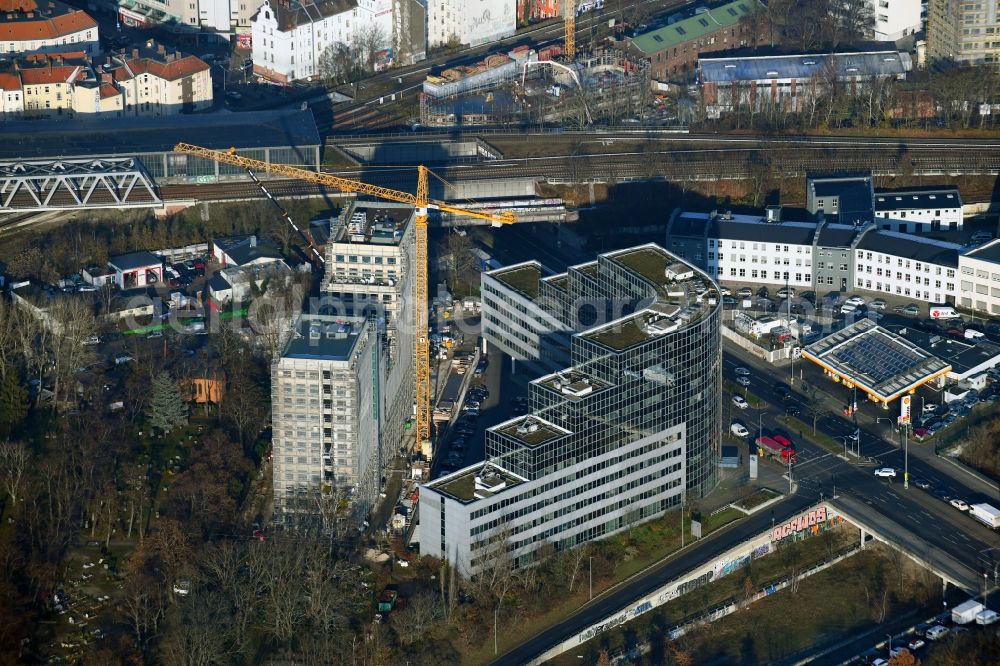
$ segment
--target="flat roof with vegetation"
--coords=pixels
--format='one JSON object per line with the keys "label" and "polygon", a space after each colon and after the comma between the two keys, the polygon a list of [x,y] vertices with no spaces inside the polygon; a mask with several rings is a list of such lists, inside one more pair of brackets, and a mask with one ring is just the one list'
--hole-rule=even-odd
{"label": "flat roof with vegetation", "polygon": [[737,0],[737,1],[717,7],[708,11],[697,13],[690,17],[639,35],[631,39],[636,48],[646,54],[652,54],[701,37],[734,25],[743,18],[755,12],[757,8],[756,0]]}
{"label": "flat roof with vegetation", "polygon": [[540,266],[536,263],[528,263],[491,272],[491,276],[508,287],[531,298],[537,298],[539,293],[539,281],[542,275]]}
{"label": "flat roof with vegetation", "polygon": [[666,268],[673,263],[677,263],[677,259],[669,255],[664,251],[658,251],[652,248],[642,248],[612,255],[614,259],[659,287],[663,285],[666,280]]}

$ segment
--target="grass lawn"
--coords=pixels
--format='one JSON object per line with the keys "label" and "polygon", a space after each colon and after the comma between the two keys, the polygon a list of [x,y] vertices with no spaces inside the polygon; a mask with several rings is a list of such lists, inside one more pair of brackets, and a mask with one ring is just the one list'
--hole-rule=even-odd
{"label": "grass lawn", "polygon": [[[904,572],[897,580],[896,563],[884,546],[874,546],[802,581],[796,593],[786,589],[762,600],[745,610],[728,616],[681,639],[678,644],[698,663],[720,660],[735,663],[769,663],[877,628],[881,615],[887,618],[927,604],[934,608],[940,607],[940,585],[905,558],[898,563]],[[881,588],[884,593],[868,596],[865,591],[867,585],[870,590]]]}
{"label": "grass lawn", "polygon": [[706,535],[726,525],[742,518],[747,517],[745,513],[733,507],[730,507],[720,512],[705,518],[702,525],[703,529],[703,534]]}
{"label": "grass lawn", "polygon": [[[678,511],[673,511],[662,518],[656,519],[609,538],[622,546],[623,556],[617,561],[613,577],[609,579],[594,579],[594,595],[632,576],[663,559],[681,548]],[[560,622],[589,601],[588,581],[585,574],[573,594],[550,600],[551,604],[544,614],[531,616],[520,615],[516,623],[512,623],[500,632],[499,643],[501,654],[548,627]],[[456,648],[463,652],[463,663],[478,664],[487,663],[494,658],[491,636],[486,644],[469,647],[456,644]],[[703,520],[703,536],[745,517],[745,513],[730,508]],[[694,541],[690,535],[690,513],[685,512],[686,545]]]}
{"label": "grass lawn", "polygon": [[[755,591],[787,577],[790,569],[791,551],[783,549],[754,561],[750,569],[736,572],[689,592],[590,642],[580,650],[565,653],[549,663],[564,666],[583,663],[593,664],[598,650],[607,649],[611,654],[640,642],[651,640],[661,643],[663,632],[668,628],[676,626],[708,609],[717,607],[736,597],[741,598],[746,592],[749,578],[751,588]],[[848,549],[858,538],[857,529],[842,525],[824,535],[797,542],[797,565],[800,570],[830,558],[831,554]],[[796,616],[796,610],[788,609],[776,621],[783,622],[788,632],[788,618]],[[767,663],[769,659],[762,659],[745,663]],[[764,600],[750,607],[756,608],[768,600]],[[582,652],[584,656],[582,663],[576,655]],[[742,611],[735,616],[741,616],[747,611]],[[703,663],[700,658],[692,663]],[[648,663],[659,663],[655,660]]]}
{"label": "grass lawn", "polygon": [[780,496],[780,493],[768,488],[760,488],[745,498],[737,501],[733,504],[749,512],[756,507]]}

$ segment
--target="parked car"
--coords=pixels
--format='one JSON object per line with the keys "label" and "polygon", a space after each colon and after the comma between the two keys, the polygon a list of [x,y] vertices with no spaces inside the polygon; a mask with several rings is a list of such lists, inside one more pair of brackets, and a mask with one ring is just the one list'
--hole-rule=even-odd
{"label": "parked car", "polygon": [[909,304],[903,309],[903,313],[907,315],[914,316],[919,316],[920,310],[918,306],[914,304]]}
{"label": "parked car", "polygon": [[907,646],[911,651],[915,651],[920,649],[926,646],[926,642],[920,638],[913,638],[908,642]]}
{"label": "parked car", "polygon": [[897,474],[895,469],[891,467],[884,467],[875,469],[874,474],[876,477],[883,478],[895,478]]}
{"label": "parked car", "polygon": [[865,305],[865,299],[857,295],[853,295],[845,300],[845,304],[851,305],[856,308]]}
{"label": "parked car", "polygon": [[747,401],[743,398],[744,397],[737,395],[732,396],[732,401],[735,406],[740,409],[748,409],[749,405]]}
{"label": "parked car", "polygon": [[925,636],[928,640],[936,641],[948,635],[950,632],[949,628],[941,625],[935,625],[927,629]]}
{"label": "parked car", "polygon": [[853,313],[857,311],[857,307],[849,303],[846,303],[841,306],[840,311],[841,314],[849,314]]}
{"label": "parked car", "polygon": [[778,297],[783,299],[793,297],[795,294],[795,289],[789,287],[787,288],[782,288],[777,291],[776,294]]}
{"label": "parked car", "polygon": [[885,309],[887,304],[883,299],[875,299],[868,304],[868,308],[872,310],[877,310],[881,311]]}
{"label": "parked car", "polygon": [[753,294],[753,290],[748,287],[743,287],[738,290],[737,295],[744,298],[750,298]]}

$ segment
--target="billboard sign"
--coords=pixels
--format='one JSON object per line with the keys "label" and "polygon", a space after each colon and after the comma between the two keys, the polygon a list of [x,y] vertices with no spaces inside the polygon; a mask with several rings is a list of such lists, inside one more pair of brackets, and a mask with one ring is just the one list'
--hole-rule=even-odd
{"label": "billboard sign", "polygon": [[911,410],[912,396],[906,395],[900,399],[901,411],[900,415],[898,418],[898,424],[909,424],[911,421]]}

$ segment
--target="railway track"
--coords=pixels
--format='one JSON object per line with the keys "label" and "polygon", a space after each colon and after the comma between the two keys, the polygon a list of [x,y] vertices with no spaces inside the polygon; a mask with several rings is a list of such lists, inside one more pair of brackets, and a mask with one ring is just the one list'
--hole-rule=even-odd
{"label": "railway track", "polygon": [[[965,154],[933,148],[893,152],[872,150],[861,145],[836,149],[803,147],[793,152],[783,151],[780,155],[754,149],[730,148],[715,150],[673,150],[609,153],[592,155],[570,155],[445,164],[434,167],[435,173],[448,182],[488,179],[539,178],[558,183],[585,182],[623,182],[645,180],[690,181],[743,180],[750,178],[797,178],[813,172],[870,172],[879,177],[900,175],[927,176],[1000,175],[1000,148]],[[234,182],[199,185],[164,185],[159,189],[163,200],[193,199],[203,201],[261,198],[262,194],[251,182]],[[358,168],[330,171],[337,175],[400,189],[412,188],[416,182],[413,166],[380,166],[376,168]],[[273,180],[267,185],[275,196],[312,196],[338,193],[334,190],[294,181]],[[992,189],[970,190],[962,187],[963,199],[970,202],[991,200]]]}

